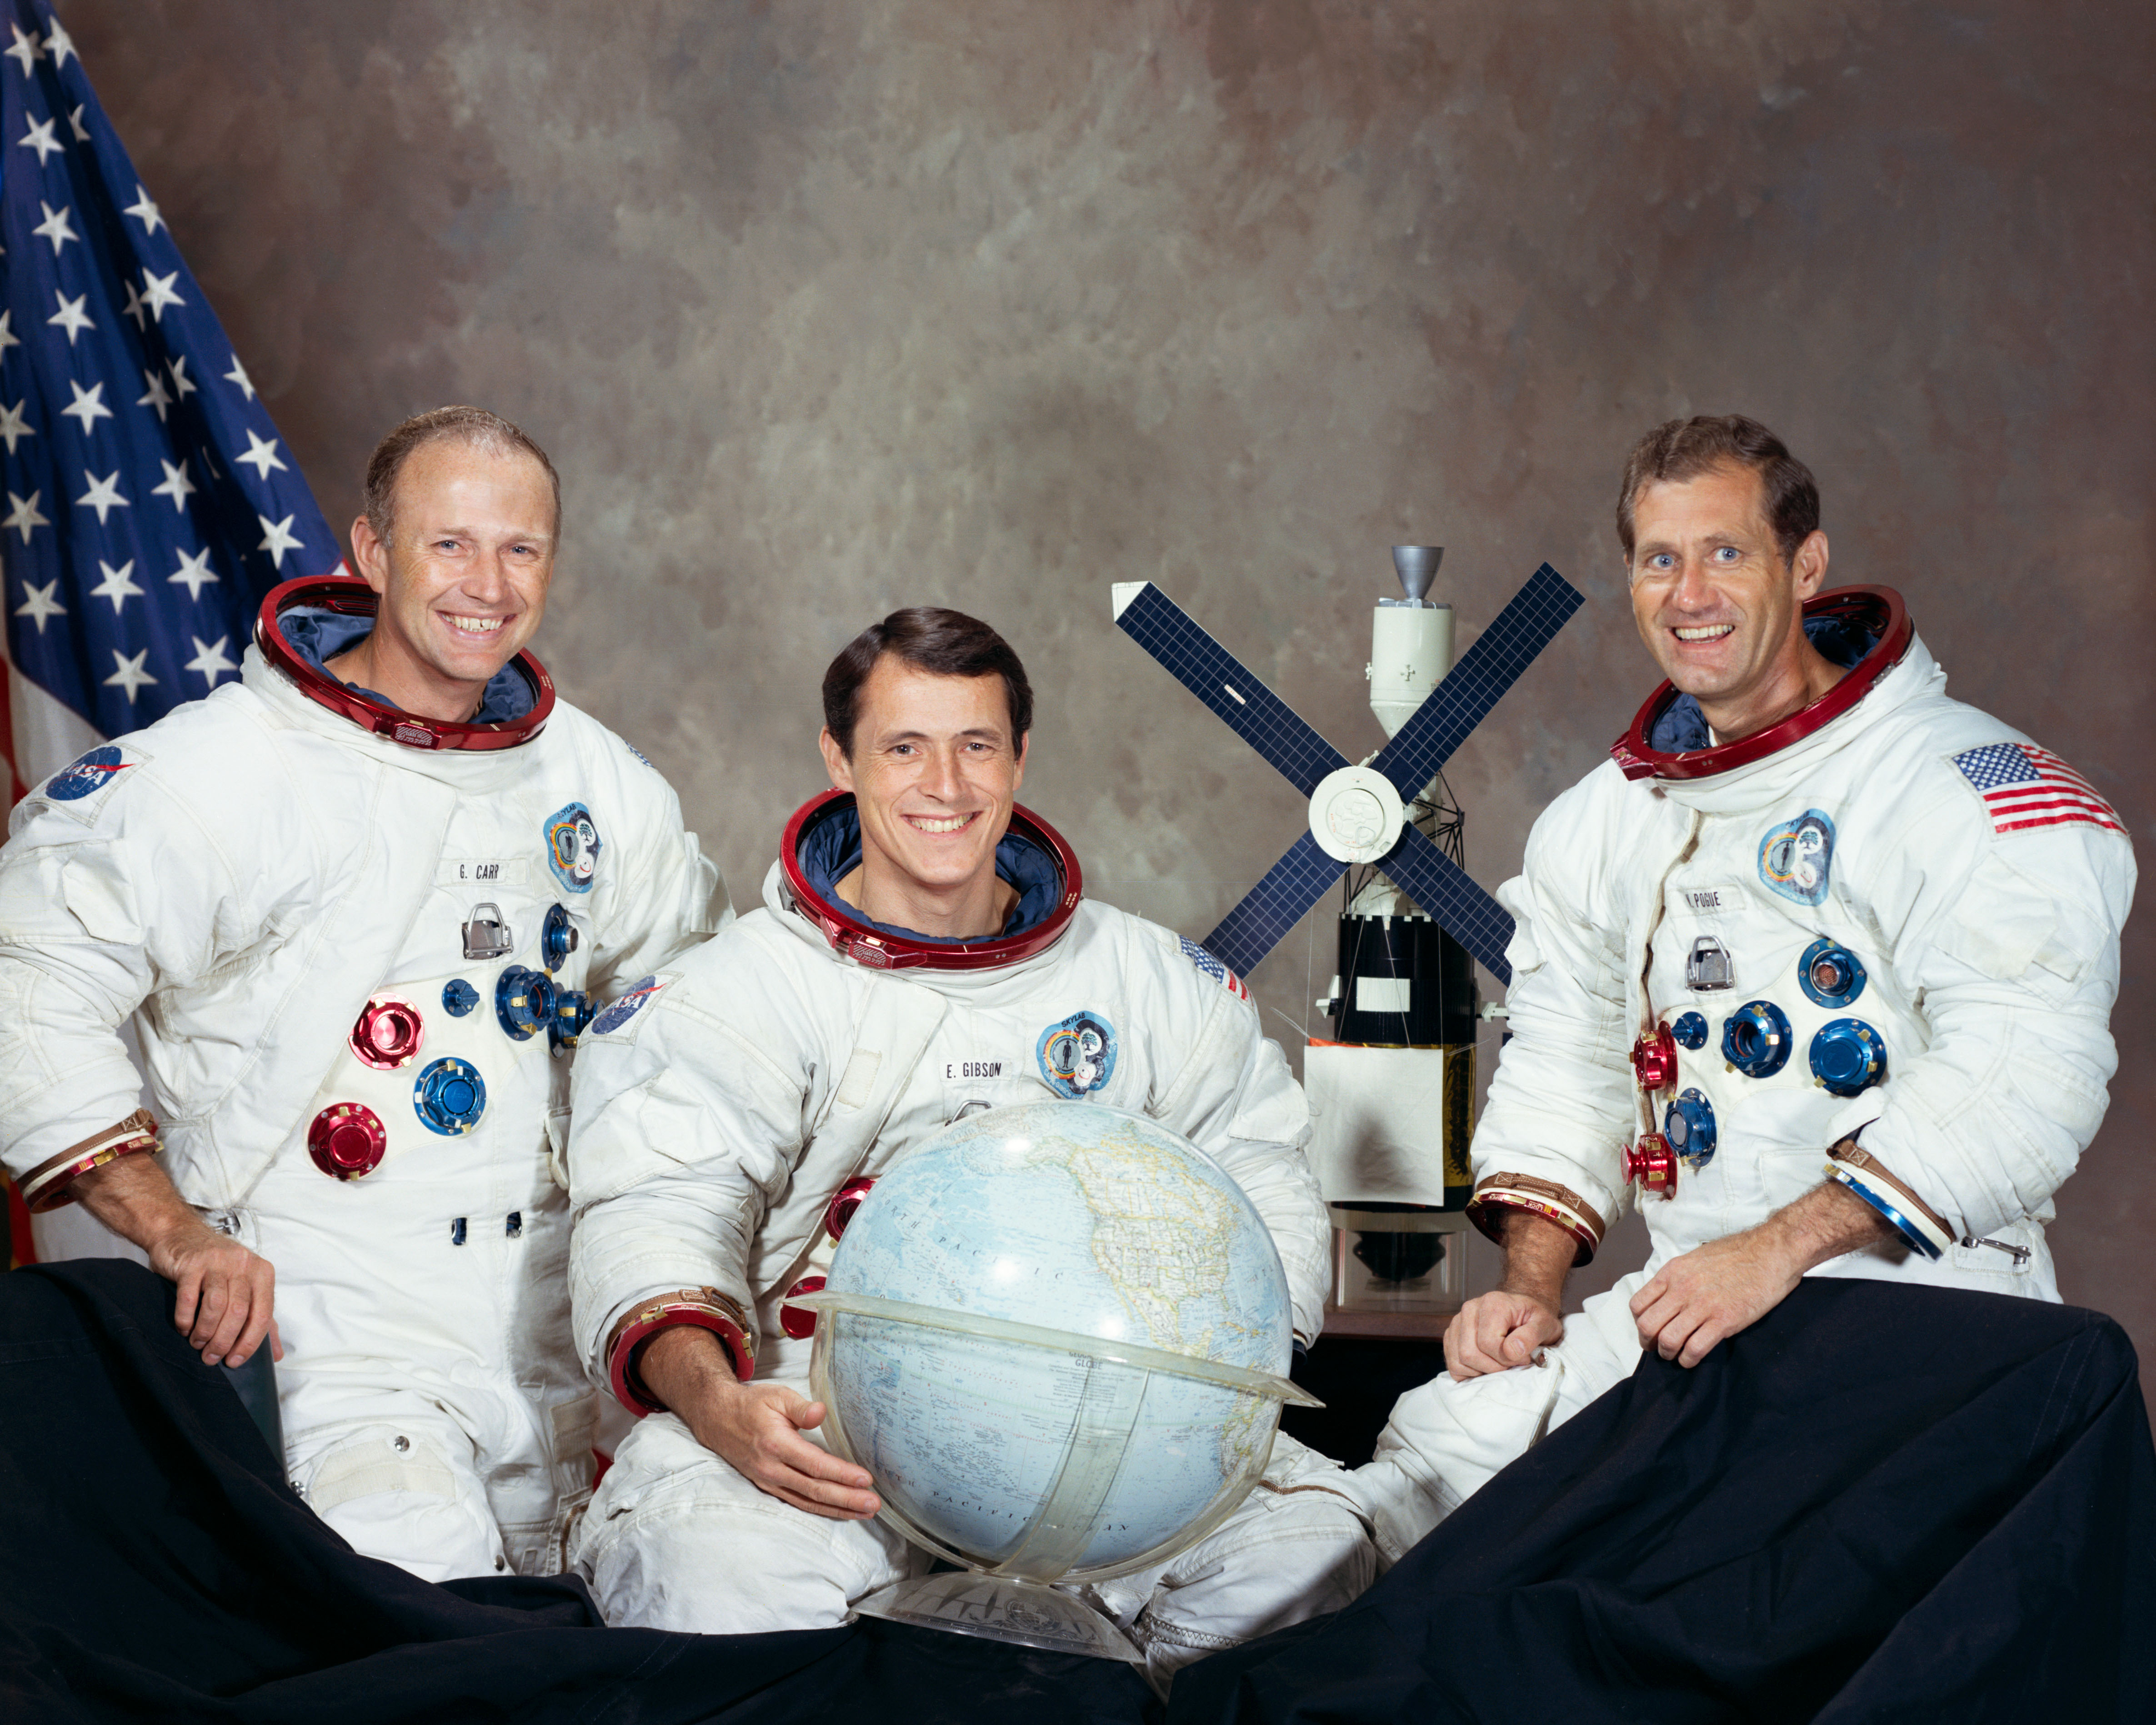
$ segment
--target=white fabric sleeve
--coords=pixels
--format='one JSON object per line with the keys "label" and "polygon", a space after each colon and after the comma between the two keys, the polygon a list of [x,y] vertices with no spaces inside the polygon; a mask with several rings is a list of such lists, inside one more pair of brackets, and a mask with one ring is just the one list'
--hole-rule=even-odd
{"label": "white fabric sleeve", "polygon": [[1887,847],[1888,860],[1867,877],[1870,914],[1882,929],[1902,931],[1894,947],[1895,983],[1906,997],[1922,1002],[1933,1040],[1921,1054],[1887,1050],[1887,1082],[1854,1101],[1835,1122],[1835,1142],[1861,1128],[1861,1147],[1963,1235],[1977,1236],[2040,1210],[2073,1170],[2102,1119],[2118,1055],[2107,1021],[2119,983],[2120,935],[2136,881],[2132,849],[2125,836],[2081,823],[1995,835],[1979,801],[1956,788],[1953,794],[1910,815],[1907,841]]}
{"label": "white fabric sleeve", "polygon": [[1496,894],[1517,925],[1507,952],[1514,973],[1506,996],[1508,1031],[1470,1150],[1478,1190],[1511,1174],[1558,1188],[1572,1195],[1598,1243],[1627,1201],[1620,1158],[1636,1122],[1629,1053],[1637,1028],[1629,1021],[1625,974],[1625,918],[1613,901],[1623,846],[1593,805],[1609,790],[1599,773],[1557,799],[1532,828],[1521,874]]}
{"label": "white fabric sleeve", "polygon": [[685,829],[678,797],[662,776],[635,757],[621,740],[607,732],[605,745],[615,752],[632,830],[624,836],[624,866],[610,884],[612,896],[599,923],[587,984],[595,1004],[659,971],[732,921],[734,913],[721,870],[702,851],[697,836]]}
{"label": "white fabric sleeve", "polygon": [[687,956],[685,972],[619,1030],[583,1039],[572,1070],[571,1289],[576,1347],[598,1384],[608,1383],[604,1345],[621,1317],[638,1301],[673,1290],[712,1287],[737,1301],[746,1316],[753,1350],[755,1299],[747,1273],[750,1250],[767,1211],[785,1189],[801,1153],[808,1074],[784,1065],[784,1051],[752,1041],[710,1004],[729,995],[773,1000],[773,989],[745,988],[738,959],[755,954],[749,938],[736,926]]}
{"label": "white fabric sleeve", "polygon": [[1178,953],[1158,972],[1167,979],[1168,999],[1155,1032],[1189,1050],[1147,1108],[1153,1117],[1199,1146],[1235,1179],[1266,1222],[1286,1274],[1296,1337],[1307,1343],[1320,1333],[1330,1278],[1331,1224],[1320,1187],[1305,1158],[1312,1126],[1305,1098],[1277,1044],[1264,1037],[1255,1006],[1193,968]]}
{"label": "white fabric sleeve", "polygon": [[157,778],[146,760],[95,795],[92,807],[31,797],[18,807],[0,862],[0,1162],[18,1179],[90,1134],[119,1122],[140,1106],[141,1083],[117,1028],[153,991],[190,985],[257,943],[279,938],[305,892],[282,892],[260,866],[238,871],[225,854],[222,835]]}

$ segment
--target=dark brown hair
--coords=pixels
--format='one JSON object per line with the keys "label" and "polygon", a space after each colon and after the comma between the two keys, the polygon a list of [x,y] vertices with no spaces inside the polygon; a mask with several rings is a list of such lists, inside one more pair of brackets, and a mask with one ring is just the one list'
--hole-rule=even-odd
{"label": "dark brown hair", "polygon": [[1014,748],[1030,731],[1034,701],[1024,669],[1012,647],[989,625],[955,609],[918,606],[896,611],[862,631],[835,657],[824,675],[822,694],[825,726],[847,758],[851,759],[860,691],[879,660],[889,653],[918,670],[935,675],[970,678],[999,673],[1004,680]]}
{"label": "dark brown hair", "polygon": [[1635,510],[1639,495],[1650,484],[1690,481],[1719,466],[1742,466],[1760,475],[1766,516],[1784,562],[1820,524],[1819,490],[1812,474],[1767,427],[1748,418],[1735,414],[1672,420],[1655,428],[1638,442],[1627,461],[1616,512],[1618,533],[1629,565],[1635,550]]}
{"label": "dark brown hair", "polygon": [[393,493],[400,470],[417,450],[430,443],[454,439],[500,456],[527,455],[538,462],[548,478],[554,501],[553,532],[558,536],[561,517],[560,480],[549,457],[536,442],[515,424],[486,409],[468,405],[444,406],[408,418],[391,430],[377,444],[368,462],[364,488],[364,511],[371,527],[386,547],[391,543],[393,524]]}

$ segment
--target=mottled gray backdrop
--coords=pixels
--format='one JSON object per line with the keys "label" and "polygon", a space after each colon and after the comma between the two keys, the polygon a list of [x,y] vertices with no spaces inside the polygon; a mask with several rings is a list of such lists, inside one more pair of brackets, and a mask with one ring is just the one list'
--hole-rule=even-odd
{"label": "mottled gray backdrop", "polygon": [[[1391,588],[1389,543],[1440,542],[1464,644],[1539,560],[1553,561],[1591,603],[1456,759],[1474,872],[1491,886],[1514,870],[1534,813],[1597,762],[1650,681],[1625,608],[1609,510],[1623,452],[1646,424],[1686,412],[1744,410],[1778,427],[1822,480],[1835,577],[1898,585],[1953,687],[2073,760],[2147,836],[2156,819],[2150,747],[2153,10],[2146,5],[1895,0],[1060,0],[993,8],[968,0],[67,0],[61,10],[105,106],[334,522],[350,520],[371,441],[400,416],[450,400],[494,406],[549,446],[567,482],[567,553],[540,649],[567,693],[625,734],[669,773],[742,902],[754,902],[785,814],[823,783],[814,746],[820,669],[862,623],[902,603],[949,603],[990,618],[1028,658],[1041,699],[1027,799],[1074,838],[1099,893],[1201,935],[1297,831],[1296,796],[1110,624],[1109,583],[1153,578],[1351,753],[1380,740],[1362,684],[1371,601]],[[2156,1342],[2153,917],[2129,935],[2113,1109],[2054,1230],[2063,1288]],[[1331,968],[1317,918],[1254,977],[1270,1023],[1293,1048]],[[1595,1269],[1597,1286],[1644,1252],[1630,1231]]]}

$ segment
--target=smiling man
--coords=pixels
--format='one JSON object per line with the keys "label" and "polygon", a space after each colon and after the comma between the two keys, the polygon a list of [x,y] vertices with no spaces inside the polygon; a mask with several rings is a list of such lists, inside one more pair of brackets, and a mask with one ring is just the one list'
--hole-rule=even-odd
{"label": "smiling man", "polygon": [[[1636,627],[1665,677],[1608,762],[1551,807],[1529,835],[1523,873],[1500,894],[1516,917],[1507,1040],[1474,1142],[1476,1222],[1506,1250],[1501,1287],[1466,1304],[1445,1337],[1449,1373],[1401,1398],[1373,1462],[1357,1472],[1385,1554],[1394,1558],[1541,1434],[1630,1374],[1645,1348],[1691,1368],[1780,1302],[1806,1275],[1877,1278],[2058,1300],[2045,1232],[2053,1197],[2099,1125],[2117,1054],[2107,1029],[2135,865],[2118,815],[2074,770],[1998,720],[1944,696],[1943,678],[1891,589],[1825,587],[1830,557],[1813,476],[1763,425],[1733,415],[1669,422],[1643,438],[1626,465],[1616,515]],[[1653,1248],[1648,1265],[1565,1319],[1562,1290],[1627,1201],[1642,1204]]]}
{"label": "smiling man", "polygon": [[[832,786],[792,818],[757,911],[596,1021],[578,1072],[572,1272],[578,1341],[593,1370],[642,1421],[619,1450],[575,1553],[611,1623],[723,1633],[835,1626],[863,1594],[927,1569],[928,1558],[880,1522],[870,1476],[827,1451],[806,1389],[814,1322],[788,1296],[818,1286],[854,1202],[883,1168],[963,1116],[1009,1103],[1081,1096],[1157,1119],[1214,1157],[1265,1217],[1287,1274],[1297,1335],[1311,1340],[1322,1322],[1329,1224],[1302,1153],[1310,1125],[1301,1095],[1238,980],[1188,940],[1081,896],[1077,859],[1047,824],[1020,807],[1033,697],[1019,657],[987,624],[947,609],[901,610],[861,633],[826,673],[821,750]],[[1261,1484],[1224,1526],[1171,1562],[1097,1589],[1162,1678],[1205,1652],[1347,1603],[1368,1581],[1373,1556],[1337,1467],[1281,1435]]]}
{"label": "smiling man", "polygon": [[[289,1474],[315,1510],[358,1549],[430,1577],[559,1570],[568,1527],[590,1491],[594,1404],[571,1348],[565,1269],[567,1056],[596,1000],[696,944],[731,913],[667,784],[628,745],[564,702],[526,647],[544,614],[561,522],[557,477],[539,446],[496,414],[454,406],[408,420],[376,449],[352,543],[363,575],[291,582],[269,595],[239,681],[99,749],[44,784],[18,809],[0,874],[0,1154],[33,1209],[78,1200],[177,1285],[177,1322],[210,1363],[240,1363],[282,1335],[280,1399]],[[147,1109],[116,1027],[131,1013],[151,1082]]]}

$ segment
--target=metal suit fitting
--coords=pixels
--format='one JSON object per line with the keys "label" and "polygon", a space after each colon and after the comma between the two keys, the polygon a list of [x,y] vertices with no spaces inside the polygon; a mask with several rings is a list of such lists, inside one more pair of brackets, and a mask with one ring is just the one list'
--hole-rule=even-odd
{"label": "metal suit fitting", "polygon": [[1717,1129],[1712,1105],[1706,1095],[1697,1088],[1686,1088],[1670,1106],[1665,1116],[1665,1133],[1671,1147],[1695,1173],[1712,1159],[1717,1142]]}
{"label": "metal suit fitting", "polygon": [[1678,1075],[1676,1046],[1668,1025],[1659,1025],[1652,1031],[1639,1037],[1630,1057],[1637,1080],[1642,1090],[1651,1095],[1672,1086]]}
{"label": "metal suit fitting", "polygon": [[1642,1134],[1637,1143],[1622,1151],[1622,1171],[1626,1182],[1638,1183],[1643,1194],[1666,1200],[1674,1198],[1676,1185],[1678,1159],[1668,1140],[1659,1133]]}
{"label": "metal suit fitting", "polygon": [[387,1134],[380,1118],[370,1109],[358,1103],[337,1103],[322,1110],[309,1126],[307,1139],[310,1158],[321,1172],[342,1182],[362,1178],[379,1165],[386,1151]]}
{"label": "metal suit fitting", "polygon": [[543,967],[550,974],[559,970],[579,945],[580,936],[566,907],[557,902],[549,908],[543,921],[540,940],[540,954]]}
{"label": "metal suit fitting", "polygon": [[826,1278],[817,1274],[801,1278],[787,1290],[779,1309],[780,1325],[784,1333],[792,1339],[803,1340],[814,1337],[818,1315],[813,1311],[784,1303],[797,1296],[820,1291],[826,1286]]}
{"label": "metal suit fitting", "polygon": [[1704,1046],[1708,1034],[1707,1023],[1703,1015],[1696,1011],[1688,1011],[1678,1016],[1670,1026],[1672,1038],[1679,1047],[1690,1050],[1697,1050]]}
{"label": "metal suit fitting", "polygon": [[595,1014],[596,1009],[587,992],[556,986],[553,992],[554,1014],[547,1026],[551,1052],[557,1055],[575,1047],[583,1032]]}
{"label": "metal suit fitting", "polygon": [[1797,977],[1804,993],[1816,1005],[1830,1008],[1847,1008],[1864,990],[1867,975],[1861,962],[1848,949],[1824,937],[1812,943],[1799,957]]}
{"label": "metal suit fitting", "polygon": [[506,956],[514,950],[514,935],[503,922],[498,904],[485,902],[475,905],[470,920],[462,925],[464,955],[467,960],[489,960]]}
{"label": "metal suit fitting", "polygon": [[414,1086],[414,1109],[422,1122],[430,1130],[443,1136],[460,1136],[469,1132],[479,1122],[485,1109],[485,1086],[477,1070],[466,1061],[450,1056],[436,1060],[423,1070]]}
{"label": "metal suit fitting", "polygon": [[364,1065],[376,1070],[393,1070],[410,1063],[424,1040],[424,1023],[417,1006],[398,997],[379,994],[371,999],[358,1017],[347,1039],[354,1055]]}
{"label": "metal suit fitting", "polygon": [[832,1198],[826,1210],[824,1225],[834,1241],[841,1238],[854,1214],[875,1183],[874,1177],[857,1177],[846,1182]]}
{"label": "metal suit fitting", "polygon": [[551,1024],[555,1015],[555,989],[552,982],[544,973],[518,964],[506,968],[498,979],[495,993],[497,1018],[504,1031],[515,1040],[526,1040]]}
{"label": "metal suit fitting", "polygon": [[1810,1045],[1809,1062],[1815,1078],[1830,1095],[1845,1098],[1856,1096],[1885,1076],[1887,1056],[1882,1038],[1872,1026],[1852,1017],[1831,1020],[1817,1032]]}
{"label": "metal suit fitting", "polygon": [[478,1005],[480,997],[471,983],[462,978],[454,978],[444,985],[442,993],[442,1003],[445,1010],[454,1017],[466,1016]]}
{"label": "metal suit fitting", "polygon": [[1789,1019],[1780,1008],[1768,1000],[1753,1000],[1739,1008],[1725,1020],[1721,1048],[1727,1064],[1734,1070],[1753,1079],[1765,1079],[1778,1074],[1788,1062],[1793,1042]]}
{"label": "metal suit fitting", "polygon": [[1713,936],[1702,935],[1695,938],[1686,961],[1686,987],[1695,992],[1712,992],[1729,989],[1734,987],[1733,968],[1727,952]]}

